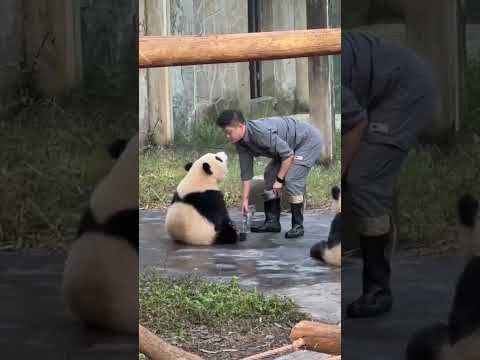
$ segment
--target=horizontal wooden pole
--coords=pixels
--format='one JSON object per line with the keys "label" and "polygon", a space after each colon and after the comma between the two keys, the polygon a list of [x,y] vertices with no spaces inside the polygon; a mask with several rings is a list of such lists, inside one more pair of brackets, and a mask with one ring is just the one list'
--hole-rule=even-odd
{"label": "horizontal wooden pole", "polygon": [[331,55],[339,54],[341,50],[341,29],[311,29],[306,30],[264,32],[198,36],[145,36],[139,38],[139,67],[144,68],[187,65],[221,63],[244,62],[252,60],[269,60],[289,58]]}

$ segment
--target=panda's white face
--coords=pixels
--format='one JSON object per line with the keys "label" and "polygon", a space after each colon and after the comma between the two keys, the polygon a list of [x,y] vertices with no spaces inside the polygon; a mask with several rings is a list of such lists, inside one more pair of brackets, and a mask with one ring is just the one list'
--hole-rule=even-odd
{"label": "panda's white face", "polygon": [[203,155],[192,164],[187,164],[185,167],[188,172],[177,188],[178,195],[183,197],[186,194],[193,192],[199,192],[207,190],[218,190],[218,183],[224,180],[228,172],[228,168],[227,164],[228,160],[228,155],[224,152],[219,152],[217,153],[208,153]]}
{"label": "panda's white face", "polygon": [[139,190],[138,179],[138,173],[139,155],[138,151],[139,147],[138,131],[129,141],[110,172],[97,184],[90,200],[90,207],[97,221],[102,222],[114,213],[124,209],[134,208],[138,208],[138,194]]}
{"label": "panda's white face", "polygon": [[199,159],[202,163],[208,163],[213,174],[211,175],[214,177],[220,182],[224,180],[228,172],[228,168],[227,164],[228,158],[227,154],[224,152],[220,152],[213,154],[206,154]]}

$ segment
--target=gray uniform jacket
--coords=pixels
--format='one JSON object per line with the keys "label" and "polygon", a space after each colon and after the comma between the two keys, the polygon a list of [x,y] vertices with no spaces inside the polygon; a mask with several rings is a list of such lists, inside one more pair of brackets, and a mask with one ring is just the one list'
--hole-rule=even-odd
{"label": "gray uniform jacket", "polygon": [[308,123],[302,122],[290,117],[272,117],[246,121],[246,131],[243,139],[236,143],[236,147],[239,154],[239,158],[241,171],[241,177],[243,181],[250,180],[253,176],[253,158],[257,156],[264,156],[280,162],[295,154],[295,163],[311,168],[319,159],[320,155],[319,145],[321,144],[321,139],[319,131]]}
{"label": "gray uniform jacket", "polygon": [[367,141],[371,143],[392,145],[403,150],[408,150],[416,140],[420,131],[424,128],[428,121],[431,112],[435,91],[431,69],[418,57],[410,50],[382,40],[373,36],[357,32],[342,31],[342,134],[347,132],[363,119],[369,122]]}

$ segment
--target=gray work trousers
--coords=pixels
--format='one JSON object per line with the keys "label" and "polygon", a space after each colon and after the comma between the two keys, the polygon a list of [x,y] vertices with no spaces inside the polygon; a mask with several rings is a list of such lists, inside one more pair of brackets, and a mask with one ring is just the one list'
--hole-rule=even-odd
{"label": "gray work trousers", "polygon": [[[306,144],[295,151],[294,158],[285,178],[285,182],[283,188],[287,196],[288,202],[294,204],[303,202],[306,183],[306,179],[311,169],[320,158],[321,144],[319,141]],[[271,191],[276,180],[277,175],[281,165],[281,161],[274,159],[269,162],[264,172],[264,186],[265,192]]]}

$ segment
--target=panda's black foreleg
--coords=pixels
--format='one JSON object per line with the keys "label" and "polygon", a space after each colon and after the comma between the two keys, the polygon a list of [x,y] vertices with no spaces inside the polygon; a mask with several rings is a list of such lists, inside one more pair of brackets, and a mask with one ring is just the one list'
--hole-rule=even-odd
{"label": "panda's black foreleg", "polygon": [[218,230],[215,241],[216,244],[232,244],[237,242],[238,240],[238,234],[232,222],[229,218],[226,218],[222,223],[219,229]]}
{"label": "panda's black foreleg", "polygon": [[324,255],[323,255],[327,247],[327,242],[325,241],[321,241],[312,246],[312,247],[310,250],[310,256],[313,258],[323,261],[324,257]]}

